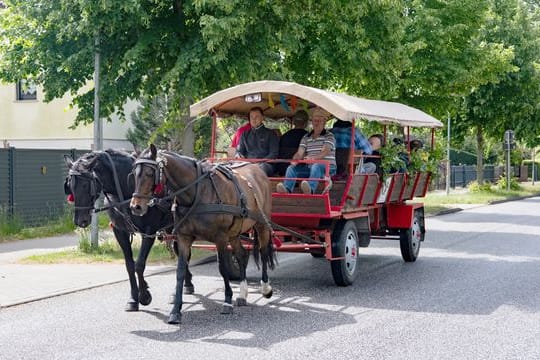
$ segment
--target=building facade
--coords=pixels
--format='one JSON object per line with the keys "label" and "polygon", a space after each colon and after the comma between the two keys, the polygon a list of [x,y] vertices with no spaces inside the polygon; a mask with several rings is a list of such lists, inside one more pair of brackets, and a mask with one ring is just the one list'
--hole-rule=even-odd
{"label": "building facade", "polygon": [[[33,149],[65,149],[94,150],[93,137],[94,133],[93,124],[87,125],[81,125],[74,129],[69,128],[73,123],[78,111],[70,106],[71,99],[67,95],[60,99],[56,99],[49,103],[43,102],[44,94],[40,88],[21,80],[17,84],[0,84],[0,148],[6,148],[11,147]],[[131,125],[129,120],[132,112],[136,110],[138,104],[134,101],[130,101],[123,107],[128,120],[122,121],[114,116],[112,123],[103,119],[103,149],[110,148],[132,150],[133,146],[126,138],[127,131]]]}

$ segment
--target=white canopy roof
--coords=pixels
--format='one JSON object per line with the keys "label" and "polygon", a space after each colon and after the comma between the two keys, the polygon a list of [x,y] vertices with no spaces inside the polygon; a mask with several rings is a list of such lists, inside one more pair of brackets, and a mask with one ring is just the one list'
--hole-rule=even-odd
{"label": "white canopy roof", "polygon": [[[360,98],[341,93],[332,92],[290,82],[278,81],[257,81],[239,85],[219,91],[190,106],[190,116],[195,116],[209,114],[212,110],[222,115],[228,114],[247,114],[252,107],[258,106],[263,109],[265,117],[274,118],[282,118],[292,116],[296,110],[318,107],[322,108],[335,118],[347,121],[361,118],[386,124],[399,124],[400,126],[427,127],[433,128],[442,127],[442,123],[438,120],[422,111],[400,103]],[[261,102],[245,102],[245,95],[261,93]]]}

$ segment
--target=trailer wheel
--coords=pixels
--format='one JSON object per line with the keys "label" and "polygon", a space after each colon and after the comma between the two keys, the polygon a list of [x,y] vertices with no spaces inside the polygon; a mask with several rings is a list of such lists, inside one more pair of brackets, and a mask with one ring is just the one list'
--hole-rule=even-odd
{"label": "trailer wheel", "polygon": [[415,211],[413,220],[411,228],[407,229],[400,229],[400,245],[402,257],[405,262],[413,262],[417,259],[419,252],[421,243],[424,239],[424,232],[421,226],[421,220],[422,212]]}
{"label": "trailer wheel", "polygon": [[339,286],[347,286],[352,284],[358,275],[359,271],[358,253],[359,243],[357,230],[353,221],[339,221],[333,231],[332,236],[332,253],[333,257],[343,257],[343,259],[331,261],[331,267],[332,273],[335,283]]}

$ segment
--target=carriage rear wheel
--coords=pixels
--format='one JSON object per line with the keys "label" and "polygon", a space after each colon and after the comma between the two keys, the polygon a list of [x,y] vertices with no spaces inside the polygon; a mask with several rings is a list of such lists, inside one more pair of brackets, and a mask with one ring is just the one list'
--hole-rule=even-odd
{"label": "carriage rear wheel", "polygon": [[342,257],[342,259],[331,261],[332,274],[335,282],[338,286],[347,286],[352,284],[357,277],[359,272],[359,265],[358,256],[359,242],[357,230],[353,221],[346,221],[342,220],[337,223],[332,234],[332,253],[333,257]]}
{"label": "carriage rear wheel", "polygon": [[425,234],[421,226],[423,213],[420,211],[415,211],[413,220],[411,228],[407,229],[400,229],[400,245],[402,257],[405,262],[413,262],[417,259],[419,252],[421,243],[424,239]]}

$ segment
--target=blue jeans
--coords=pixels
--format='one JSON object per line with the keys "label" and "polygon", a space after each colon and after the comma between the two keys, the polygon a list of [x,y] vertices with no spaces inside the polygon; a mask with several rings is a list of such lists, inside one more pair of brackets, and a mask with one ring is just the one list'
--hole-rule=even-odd
{"label": "blue jeans", "polygon": [[[325,175],[325,164],[315,163],[313,164],[299,164],[295,166],[289,165],[286,171],[285,177],[290,178],[316,178],[323,179]],[[296,182],[295,180],[285,180],[283,183],[285,187],[289,192],[293,192],[294,187]],[[309,184],[313,194],[318,185],[319,181],[311,180]],[[330,165],[329,174],[333,176],[336,172],[336,168],[334,165]]]}

